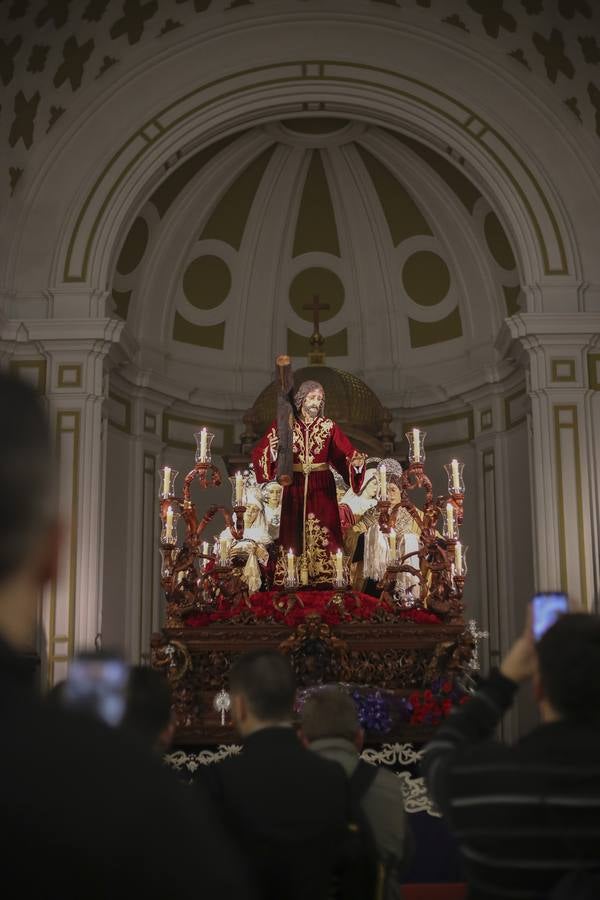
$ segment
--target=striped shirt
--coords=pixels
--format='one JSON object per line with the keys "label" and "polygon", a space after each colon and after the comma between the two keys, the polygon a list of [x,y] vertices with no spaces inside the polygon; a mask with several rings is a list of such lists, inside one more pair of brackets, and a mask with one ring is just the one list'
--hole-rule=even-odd
{"label": "striped shirt", "polygon": [[545,897],[567,871],[600,869],[600,727],[564,721],[541,725],[511,747],[493,740],[493,731],[512,702],[517,685],[495,670],[467,703],[452,714],[425,749],[423,771],[431,797],[458,839],[472,898],[478,900],[537,900]]}

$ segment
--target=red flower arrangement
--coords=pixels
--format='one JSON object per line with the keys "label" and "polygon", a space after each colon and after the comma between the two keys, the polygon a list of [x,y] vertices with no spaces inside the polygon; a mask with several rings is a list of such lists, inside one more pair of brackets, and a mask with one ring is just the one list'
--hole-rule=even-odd
{"label": "red flower arrangement", "polygon": [[450,680],[445,680],[435,684],[436,694],[430,688],[423,691],[414,691],[407,697],[406,708],[410,715],[408,719],[410,724],[417,725],[421,724],[436,725],[449,714],[454,706],[463,704],[468,701],[469,695]]}
{"label": "red flower arrangement", "polygon": [[435,614],[419,609],[398,609],[369,595],[364,594],[346,595],[342,605],[335,604],[328,605],[335,591],[303,591],[298,593],[302,606],[298,603],[286,613],[286,600],[285,595],[278,598],[278,591],[257,592],[249,597],[248,604],[239,605],[233,608],[222,599],[218,599],[210,610],[191,614],[186,620],[186,627],[205,627],[215,622],[238,621],[246,621],[250,618],[256,621],[283,623],[292,628],[303,622],[307,615],[314,613],[319,614],[324,622],[330,625],[335,625],[354,620],[366,621],[375,618],[382,612],[401,621],[408,621],[420,624],[428,623],[439,624],[440,620]]}

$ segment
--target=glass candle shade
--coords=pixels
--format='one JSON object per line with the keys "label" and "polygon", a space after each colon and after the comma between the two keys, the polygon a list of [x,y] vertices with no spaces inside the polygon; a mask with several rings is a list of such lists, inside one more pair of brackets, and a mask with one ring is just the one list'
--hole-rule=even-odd
{"label": "glass candle shade", "polygon": [[195,457],[196,463],[211,463],[211,445],[215,435],[204,427],[199,431],[194,433],[194,437],[197,445]]}
{"label": "glass candle shade", "polygon": [[331,554],[331,559],[334,566],[335,575],[334,582],[336,587],[346,587],[347,581],[344,569],[344,563],[342,550],[338,549],[336,552]]}
{"label": "glass candle shade", "polygon": [[297,560],[293,551],[290,547],[286,555],[286,573],[284,583],[286,587],[295,587],[298,585]]}
{"label": "glass candle shade", "polygon": [[458,529],[457,512],[458,512],[452,503],[447,503],[445,508],[444,517],[444,529],[443,534],[446,539],[458,539]]}
{"label": "glass candle shade", "polygon": [[381,464],[378,469],[379,487],[379,496],[382,501],[387,501],[387,473],[385,464]]}
{"label": "glass candle shade", "polygon": [[177,522],[179,518],[179,513],[177,509],[170,505],[166,509],[165,517],[162,521],[161,539],[161,544],[173,546],[177,544]]}
{"label": "glass candle shade", "polygon": [[221,537],[219,541],[219,566],[227,566],[229,562],[229,558],[232,542],[229,538]]}
{"label": "glass candle shade", "polygon": [[159,471],[160,486],[159,491],[159,499],[168,499],[174,496],[175,492],[174,486],[176,478],[179,473],[174,468],[164,465]]}
{"label": "glass candle shade", "polygon": [[201,561],[202,570],[205,570],[207,566],[211,561],[210,557],[211,555],[211,549],[208,541],[204,541],[202,544],[202,551],[203,557]]}
{"label": "glass candle shade", "polygon": [[423,463],[426,458],[424,447],[424,441],[427,433],[415,427],[412,427],[405,435],[408,441],[409,447],[409,463]]}
{"label": "glass candle shade", "polygon": [[448,492],[450,495],[455,494],[464,494],[465,486],[464,487],[463,474],[464,464],[453,458],[449,463],[444,465],[448,478]]}
{"label": "glass candle shade", "polygon": [[467,573],[468,569],[467,566],[467,556],[468,546],[463,546],[460,541],[457,541],[455,545],[454,566],[454,575],[460,576],[464,577]]}
{"label": "glass candle shade", "polygon": [[229,476],[229,480],[231,484],[232,494],[232,507],[245,505],[246,493],[246,480],[242,472],[238,471],[233,476]]}

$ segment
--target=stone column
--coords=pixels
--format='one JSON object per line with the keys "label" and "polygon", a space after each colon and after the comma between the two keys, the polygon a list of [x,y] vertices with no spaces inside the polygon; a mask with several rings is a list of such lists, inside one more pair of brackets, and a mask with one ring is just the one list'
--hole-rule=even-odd
{"label": "stone column", "polygon": [[565,590],[574,601],[592,610],[600,586],[598,570],[598,540],[599,534],[597,477],[600,420],[594,394],[598,389],[596,369],[600,339],[600,313],[556,314],[523,313],[507,319],[499,340],[498,348],[521,360],[526,370],[526,382],[530,405],[529,413],[531,492],[533,523],[533,556],[535,585],[538,590]]}
{"label": "stone column", "polygon": [[125,322],[109,319],[61,320],[60,319],[6,321],[3,331],[3,347],[13,346],[9,366],[31,379],[38,371],[40,388],[45,394],[56,446],[59,508],[64,534],[57,576],[45,591],[42,607],[42,618],[47,645],[46,678],[50,685],[64,677],[69,657],[80,649],[92,647],[102,627],[102,572],[105,462],[105,421],[103,417],[108,356],[116,351]]}

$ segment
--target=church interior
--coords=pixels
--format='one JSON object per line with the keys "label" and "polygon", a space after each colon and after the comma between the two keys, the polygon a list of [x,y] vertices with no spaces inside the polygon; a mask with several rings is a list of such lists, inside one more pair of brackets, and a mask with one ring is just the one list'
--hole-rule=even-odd
{"label": "church interior", "polygon": [[[0,365],[32,383],[45,399],[56,451],[58,503],[65,532],[57,573],[40,596],[37,656],[44,690],[65,680],[74,655],[91,647],[116,648],[132,664],[151,665],[166,673],[177,696],[176,766],[236,741],[229,717],[227,666],[253,643],[285,648],[305,685],[330,680],[360,684],[401,699],[455,674],[461,685],[498,664],[521,630],[534,591],[561,591],[587,612],[598,612],[600,513],[600,10],[592,0],[93,0],[5,0],[1,8]],[[267,442],[272,427],[282,448],[282,403],[299,414],[298,389],[306,381],[323,386],[324,414],[358,454],[335,482],[344,538],[337,570],[333,543],[326,549],[332,577],[317,578],[307,566],[307,501],[330,463],[307,461],[293,444],[293,485],[298,484],[302,533],[297,547],[277,543],[291,489],[281,477],[273,532],[266,485],[278,483],[277,452]],[[433,734],[432,721],[414,714],[388,730],[373,724],[370,747],[417,747]],[[531,698],[522,696],[501,724],[502,738],[516,740],[536,719]],[[433,813],[412,769],[405,782],[414,813]],[[370,546],[383,535],[386,562],[370,571]],[[271,536],[262,541],[248,508],[264,518]],[[304,651],[311,641],[327,648],[327,661]],[[388,497],[394,483],[402,501],[391,517]],[[304,590],[331,587],[312,607]],[[430,538],[420,537],[428,511]]]}

